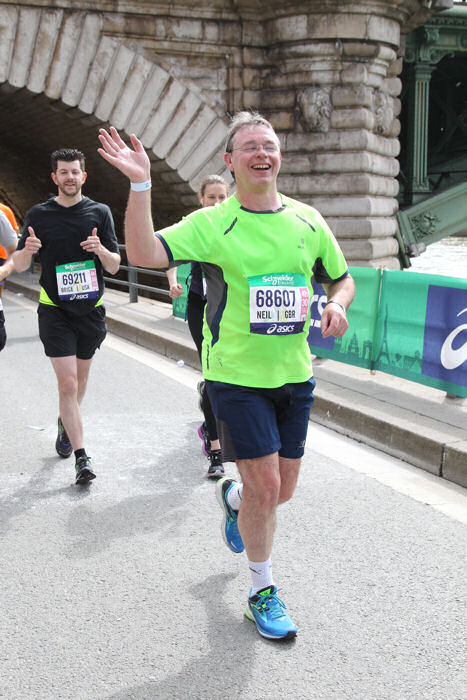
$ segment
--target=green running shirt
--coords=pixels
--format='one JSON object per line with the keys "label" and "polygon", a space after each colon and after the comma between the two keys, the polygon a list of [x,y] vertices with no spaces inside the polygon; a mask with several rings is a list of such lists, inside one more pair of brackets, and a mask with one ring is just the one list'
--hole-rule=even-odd
{"label": "green running shirt", "polygon": [[189,261],[201,261],[207,285],[207,303],[203,331],[203,374],[206,379],[253,387],[274,388],[284,384],[307,381],[312,375],[311,356],[307,341],[310,319],[310,303],[313,293],[311,279],[313,274],[317,282],[327,283],[340,280],[348,274],[347,263],[334,236],[322,216],[312,207],[281,195],[282,207],[276,211],[256,212],[244,209],[234,195],[217,206],[199,209],[177,223],[156,233],[166,248],[171,267]]}

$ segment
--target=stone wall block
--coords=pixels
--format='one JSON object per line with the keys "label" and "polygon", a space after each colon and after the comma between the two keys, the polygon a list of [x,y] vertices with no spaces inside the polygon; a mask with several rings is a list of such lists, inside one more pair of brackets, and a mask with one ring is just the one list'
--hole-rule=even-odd
{"label": "stone wall block", "polygon": [[262,104],[267,105],[268,109],[290,109],[292,112],[295,105],[296,99],[296,94],[295,90],[268,91],[263,89],[261,93]]}
{"label": "stone wall block", "polygon": [[256,48],[249,46],[245,46],[247,47],[242,47],[243,66],[254,67],[261,69],[264,67],[265,58],[264,54],[264,50],[261,48]]}
{"label": "stone wall block", "polygon": [[262,105],[261,94],[261,90],[243,90],[243,98],[242,103],[243,101],[242,109],[258,109]]}
{"label": "stone wall block", "polygon": [[361,196],[342,194],[330,197],[314,195],[305,200],[317,209],[325,218],[332,217],[352,216],[361,217],[392,217],[398,212],[398,200],[387,197]]}
{"label": "stone wall block", "polygon": [[346,64],[346,67],[342,70],[340,75],[342,84],[349,84],[353,83],[358,84],[366,84],[368,81],[368,77],[369,71],[366,65],[361,63],[354,63],[352,64]]}
{"label": "stone wall block", "polygon": [[396,98],[400,95],[402,88],[402,82],[399,77],[394,77],[390,78],[386,78],[381,85],[381,90],[389,95],[394,98]]}
{"label": "stone wall block", "polygon": [[276,41],[289,43],[292,37],[294,41],[298,41],[308,39],[308,24],[309,18],[306,14],[298,15],[291,15],[277,19],[268,25],[268,39],[272,44]]}
{"label": "stone wall block", "polygon": [[285,174],[281,179],[281,186],[290,192],[295,192],[298,196],[303,194],[314,195],[332,194],[339,195],[343,193],[350,194],[395,197],[398,192],[398,184],[395,179],[376,176],[365,173],[354,172],[347,174],[304,175],[297,178]]}
{"label": "stone wall block", "polygon": [[95,56],[87,77],[87,81],[85,86],[78,106],[80,110],[86,114],[92,114],[99,99],[101,93],[104,88],[106,79],[119,45],[117,40],[110,37],[102,36]]}
{"label": "stone wall block", "polygon": [[287,174],[301,174],[303,173],[310,174],[310,157],[306,155],[296,154],[288,154],[283,152],[282,154],[281,171],[280,169],[281,176]]}
{"label": "stone wall block", "polygon": [[[152,148],[160,134],[172,118],[180,102],[188,90],[180,81],[172,80],[168,85],[153,111],[150,118],[147,123],[141,136],[141,140],[146,148]],[[156,157],[160,155],[155,151]]]}
{"label": "stone wall block", "polygon": [[390,65],[388,69],[388,77],[395,77],[400,75],[403,69],[403,59],[404,58],[400,57],[396,59],[395,59]]}
{"label": "stone wall block", "polygon": [[121,91],[135,56],[134,52],[125,46],[120,44],[111,67],[94,113],[97,118],[103,121],[108,121],[115,105],[118,102]]}
{"label": "stone wall block", "polygon": [[374,59],[378,56],[378,45],[374,43],[350,41],[342,40],[342,56],[346,59],[363,59],[367,60]]}
{"label": "stone wall block", "polygon": [[[186,160],[178,170],[180,177],[185,180],[192,180],[196,175],[213,155],[222,149],[222,154],[227,130],[226,124],[218,118],[206,131],[201,141],[195,147]],[[222,155],[220,164],[222,164]]]}
{"label": "stone wall block", "polygon": [[35,38],[37,34],[40,18],[40,12],[33,8],[23,8],[20,9],[14,47],[8,79],[9,83],[16,87],[24,87],[28,80],[28,75],[35,45]]}
{"label": "stone wall block", "polygon": [[331,96],[333,106],[338,108],[355,107],[362,107],[371,108],[373,103],[373,91],[370,87],[363,85],[354,85],[343,87],[337,86],[332,89]]}
{"label": "stone wall block", "polygon": [[176,18],[171,18],[169,29],[168,36],[177,40],[201,41],[203,38],[203,23],[196,19],[190,19],[184,18],[180,19]]}
{"label": "stone wall block", "polygon": [[399,172],[399,162],[394,158],[390,158],[363,151],[354,151],[356,152],[334,153],[318,153],[312,158],[311,171],[320,173],[329,172],[339,173],[354,172],[364,172],[393,178],[397,176]]}
{"label": "stone wall block", "polygon": [[140,55],[136,55],[135,59],[122,89],[121,93],[110,118],[111,123],[118,129],[124,128],[138,101],[143,86],[146,82],[151,72],[151,66],[149,62]]}
{"label": "stone wall block", "polygon": [[197,144],[216,119],[216,114],[211,108],[205,105],[201,111],[196,116],[190,124],[167,157],[166,162],[172,169],[176,170],[185,159],[186,159]]}
{"label": "stone wall block", "polygon": [[221,33],[222,27],[221,23],[210,21],[204,21],[202,27],[203,43],[219,44],[221,41]]}
{"label": "stone wall block", "polygon": [[366,17],[362,14],[353,14],[349,12],[344,15],[340,15],[332,13],[325,14],[323,8],[323,14],[312,14],[308,15],[308,30],[307,35],[309,39],[318,40],[333,38],[339,40],[343,37],[347,39],[358,39],[362,40],[367,38],[367,26]]}
{"label": "stone wall block", "polygon": [[135,57],[134,51],[120,44],[116,53],[105,82],[104,87],[94,111],[95,116],[102,121],[108,121],[115,105],[118,101],[122,88]]}
{"label": "stone wall block", "polygon": [[2,6],[0,9],[0,84],[5,82],[8,78],[11,58],[13,54],[15,42],[16,30],[19,17],[19,9],[14,6]]}
{"label": "stone wall block", "polygon": [[269,120],[273,126],[275,130],[279,132],[293,129],[295,125],[295,122],[293,113],[289,111],[271,111],[269,114]]}
{"label": "stone wall block", "polygon": [[393,138],[387,138],[364,129],[355,129],[342,131],[332,130],[326,133],[300,133],[296,131],[282,135],[283,150],[288,153],[294,152],[315,154],[324,151],[355,151],[362,150],[390,157],[397,157],[400,147],[398,140]]}
{"label": "stone wall block", "polygon": [[[394,52],[400,46],[400,25],[397,21],[387,18],[375,13],[376,14],[370,14],[367,18],[367,26],[366,39],[372,41],[376,41],[382,45],[390,45],[388,47],[391,52],[388,57],[392,56]],[[389,47],[393,47],[392,52]]]}
{"label": "stone wall block", "polygon": [[164,130],[160,134],[153,146],[153,151],[161,158],[165,158],[175,144],[177,140],[184,132],[202,105],[201,99],[194,92],[189,92],[181,101],[171,119]]}
{"label": "stone wall block", "polygon": [[[386,63],[389,67],[395,64],[398,60],[398,56],[399,44],[396,45],[398,46],[393,48],[384,43],[380,43],[378,46],[378,58]],[[388,73],[390,72],[388,67]]]}
{"label": "stone wall block", "polygon": [[289,70],[271,73],[265,81],[265,87],[272,89],[286,89],[292,86],[302,86],[306,84],[310,86],[331,86],[340,82],[340,70],[336,67],[321,71],[316,70],[298,71]]}
{"label": "stone wall block", "polygon": [[396,220],[384,217],[378,217],[374,218],[368,217],[363,218],[353,217],[339,217],[341,218],[328,217],[327,222],[334,233],[339,239],[344,238],[362,238],[393,237],[396,232]]}
{"label": "stone wall block", "polygon": [[344,109],[334,109],[331,115],[331,127],[338,129],[357,129],[362,128],[371,131],[375,128],[375,117],[372,111],[366,108],[360,107],[362,108]]}
{"label": "stone wall block", "polygon": [[55,48],[54,57],[50,69],[45,90],[46,96],[53,100],[59,100],[61,97],[62,90],[67,81],[69,72],[80,36],[85,16],[85,12],[75,12],[65,16],[61,28],[58,41]]}
{"label": "stone wall block", "polygon": [[101,18],[99,14],[86,14],[77,47],[75,52],[66,83],[62,92],[62,99],[64,103],[70,106],[75,106],[79,103],[86,81],[90,66],[95,56],[99,44],[101,29]]}
{"label": "stone wall block", "polygon": [[43,92],[46,84],[47,77],[53,57],[55,47],[63,18],[63,10],[43,10],[42,12],[35,44],[35,48],[28,79],[27,88],[32,92],[37,94]]}
{"label": "stone wall block", "polygon": [[155,105],[157,105],[161,95],[170,78],[169,74],[161,67],[148,61],[151,71],[149,77],[144,86],[143,90],[133,111],[130,114],[125,129],[129,134],[134,133],[140,138],[145,126],[150,117]]}
{"label": "stone wall block", "polygon": [[266,22],[250,20],[250,21],[241,23],[241,31],[238,36],[238,41],[242,43],[244,46],[248,46],[252,48],[256,47],[263,48],[265,44],[264,39],[266,24]]}
{"label": "stone wall block", "polygon": [[366,240],[356,239],[341,239],[340,245],[345,257],[354,261],[357,258],[368,261],[377,258],[396,256],[398,252],[398,244],[396,238],[389,238],[367,239]]}
{"label": "stone wall block", "polygon": [[242,77],[243,85],[245,89],[253,89],[258,90],[261,86],[261,73],[257,70],[246,68],[242,72]]}
{"label": "stone wall block", "polygon": [[395,158],[397,157],[400,151],[400,142],[395,138],[387,138],[378,134],[366,132],[367,138],[367,150],[381,155],[388,156]]}

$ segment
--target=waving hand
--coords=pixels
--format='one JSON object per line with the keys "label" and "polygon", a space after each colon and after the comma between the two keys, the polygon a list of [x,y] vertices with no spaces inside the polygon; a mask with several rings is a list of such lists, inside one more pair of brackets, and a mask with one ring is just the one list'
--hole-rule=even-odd
{"label": "waving hand", "polygon": [[122,139],[115,128],[111,126],[110,133],[104,129],[100,129],[98,137],[102,147],[98,149],[99,154],[112,165],[129,178],[131,182],[143,182],[150,179],[150,162],[148,157],[140,140],[133,134],[130,135],[130,139],[133,149],[128,146]]}

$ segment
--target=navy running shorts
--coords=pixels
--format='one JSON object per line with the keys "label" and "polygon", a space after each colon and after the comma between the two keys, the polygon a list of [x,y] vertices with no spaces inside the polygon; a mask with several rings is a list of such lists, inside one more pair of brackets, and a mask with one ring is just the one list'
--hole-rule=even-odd
{"label": "navy running shorts", "polygon": [[263,388],[249,387],[207,380],[206,387],[216,417],[226,423],[235,449],[237,459],[253,459],[277,452],[284,458],[297,459],[303,456],[315,383],[315,379],[311,378],[303,383],[289,383],[277,388]]}
{"label": "navy running shorts", "polygon": [[107,330],[105,319],[105,310],[103,305],[96,307],[86,314],[81,316],[70,313],[59,307],[39,304],[38,309],[39,335],[44,347],[45,354],[49,357],[58,357],[75,356],[79,359],[86,360],[91,359],[105,338]]}

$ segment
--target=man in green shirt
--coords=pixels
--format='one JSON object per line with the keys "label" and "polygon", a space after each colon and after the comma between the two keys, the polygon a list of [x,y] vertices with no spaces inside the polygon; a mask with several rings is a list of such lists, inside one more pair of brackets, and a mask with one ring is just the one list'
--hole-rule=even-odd
{"label": "man in green shirt", "polygon": [[287,614],[272,579],[271,554],[278,505],[292,498],[303,454],[314,385],[310,353],[307,343],[312,292],[311,277],[327,286],[328,302],[322,314],[322,335],[341,337],[347,330],[346,310],[354,297],[354,284],[341,251],[325,220],[313,208],[279,194],[276,183],[281,161],[280,142],[270,123],[257,113],[239,112],[231,122],[224,159],[236,182],[236,193],[217,207],[201,209],[154,235],[150,191],[150,161],[140,141],[131,134],[132,149],[125,144],[113,127],[100,131],[101,155],[130,179],[130,194],[125,219],[127,255],[133,264],[159,268],[190,260],[202,262],[208,288],[203,351],[203,374],[216,417],[226,422],[235,448],[241,483],[226,478],[219,481],[215,492],[223,512],[223,540],[234,553],[246,550],[252,581],[245,613],[265,638],[278,639],[294,637],[298,629]]}

